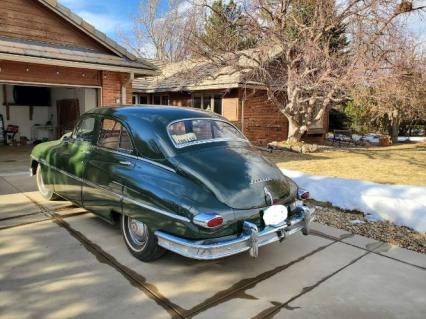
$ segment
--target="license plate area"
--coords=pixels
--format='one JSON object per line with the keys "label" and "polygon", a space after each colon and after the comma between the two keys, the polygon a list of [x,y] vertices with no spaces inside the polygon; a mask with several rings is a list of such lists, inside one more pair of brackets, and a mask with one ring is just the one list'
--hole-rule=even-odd
{"label": "license plate area", "polygon": [[273,205],[264,210],[263,216],[263,220],[266,226],[278,226],[283,224],[286,220],[288,216],[288,210],[286,206],[282,205]]}

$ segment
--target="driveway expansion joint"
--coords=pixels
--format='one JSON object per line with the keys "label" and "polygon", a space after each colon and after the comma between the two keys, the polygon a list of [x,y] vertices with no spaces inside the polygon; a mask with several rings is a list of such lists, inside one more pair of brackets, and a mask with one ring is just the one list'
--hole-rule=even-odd
{"label": "driveway expansion joint", "polygon": [[350,234],[346,236],[343,236],[340,238],[326,234],[316,230],[312,230],[311,233],[312,235],[331,240],[339,240],[340,243],[372,253],[378,256],[390,259],[397,262],[410,266],[414,267],[421,270],[426,271],[426,267],[423,267],[403,260],[390,256],[384,255],[380,249],[382,247],[388,247],[389,243],[380,242],[376,245],[371,245],[367,248],[360,247],[356,245],[346,242],[342,241],[345,239],[355,236],[354,234]]}
{"label": "driveway expansion joint", "polygon": [[351,266],[366,256],[372,253],[372,251],[367,251],[367,252],[349,262],[349,263],[341,267],[335,271],[328,275],[324,277],[312,285],[303,288],[301,292],[290,298],[286,302],[282,303],[276,302],[277,301],[272,301],[273,306],[264,310],[258,314],[251,318],[253,319],[267,319],[272,318],[283,308],[290,310],[294,310],[299,307],[291,307],[289,304],[297,299],[319,287],[320,285],[336,275],[347,268]]}

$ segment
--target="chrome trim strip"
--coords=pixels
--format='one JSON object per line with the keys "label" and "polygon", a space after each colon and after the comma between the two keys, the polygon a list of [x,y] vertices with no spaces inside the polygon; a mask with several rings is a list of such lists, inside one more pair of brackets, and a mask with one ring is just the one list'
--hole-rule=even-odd
{"label": "chrome trim strip", "polygon": [[125,200],[138,206],[143,208],[151,210],[163,215],[185,222],[191,222],[189,221],[191,220],[186,217],[171,213],[157,208],[150,205],[145,204],[141,202],[137,201],[125,196],[123,196],[123,200]]}
{"label": "chrome trim strip", "polygon": [[[237,141],[235,140],[243,141],[249,143],[251,143],[249,141],[239,129],[233,124],[225,120],[218,118],[210,117],[212,118],[206,117],[201,117],[199,118],[184,118],[176,120],[173,121],[168,124],[166,130],[170,140],[171,140],[174,146],[179,149],[182,148],[189,146],[216,142],[231,141]],[[188,121],[189,120],[204,120],[217,121],[225,123],[235,128],[244,138],[245,139],[233,139],[227,138],[213,139],[209,139],[198,141],[194,141],[181,144],[176,144],[174,140],[170,134],[169,129],[170,126],[178,122],[184,121]]]}
{"label": "chrome trim strip", "polygon": [[123,152],[116,151],[111,149],[101,147],[96,145],[92,145],[92,147],[97,149],[113,153],[115,154],[124,156],[138,160],[141,160],[151,164],[162,168],[170,171],[174,173],[177,171],[172,168],[162,164],[149,159],[144,158],[139,156],[134,155]]}
{"label": "chrome trim strip", "polygon": [[93,183],[89,181],[68,173],[51,165],[47,164],[44,160],[37,160],[41,163],[67,176],[77,180],[87,185],[107,192],[117,197],[121,200],[125,200],[134,204],[141,207],[149,210],[169,217],[178,220],[185,222],[191,222],[191,220],[186,217],[182,216],[166,211],[162,210],[150,205],[137,201],[126,196],[121,195],[114,192],[106,188]]}
{"label": "chrome trim strip", "polygon": [[268,226],[261,231],[246,232],[250,225],[254,231],[257,229],[256,225],[245,221],[245,232],[232,238],[228,237],[222,240],[218,239],[212,240],[189,240],[156,230],[155,234],[158,239],[158,245],[164,248],[186,257],[201,260],[212,260],[221,258],[247,251],[250,251],[253,257],[257,255],[257,248],[282,239],[303,230],[308,227],[311,220],[312,212],[309,212],[309,216],[306,216],[307,212],[306,207],[296,215],[292,217],[289,224],[285,224],[278,227]]}

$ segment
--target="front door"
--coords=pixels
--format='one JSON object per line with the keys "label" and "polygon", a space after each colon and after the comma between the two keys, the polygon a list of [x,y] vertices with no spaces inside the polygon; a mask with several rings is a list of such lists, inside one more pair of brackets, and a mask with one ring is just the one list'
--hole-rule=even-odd
{"label": "front door", "polygon": [[93,151],[87,161],[85,178],[86,182],[83,185],[83,203],[84,207],[104,218],[110,220],[113,212],[121,213],[122,207],[121,197],[123,190],[123,176],[129,176],[134,168],[133,145],[125,127],[119,122],[113,119],[105,118],[101,120],[99,136]]}
{"label": "front door", "polygon": [[95,138],[96,130],[96,118],[94,117],[86,116],[81,119],[74,130],[70,138],[66,138],[62,140],[61,145],[55,154],[54,165],[57,171],[54,178],[55,192],[69,200],[81,204],[82,179],[84,175],[85,167],[88,157],[93,147],[93,139]]}

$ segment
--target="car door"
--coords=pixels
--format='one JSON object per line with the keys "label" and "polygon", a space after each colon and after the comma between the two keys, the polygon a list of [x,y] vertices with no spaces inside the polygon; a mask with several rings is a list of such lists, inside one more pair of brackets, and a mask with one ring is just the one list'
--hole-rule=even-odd
{"label": "car door", "polygon": [[121,213],[121,202],[123,187],[123,176],[131,175],[134,165],[134,148],[131,139],[125,126],[117,120],[112,118],[102,118],[100,122],[99,135],[95,146],[88,159],[86,166],[85,182],[83,186],[83,204],[85,208],[108,220],[112,220],[112,213],[115,212]]}
{"label": "car door", "polygon": [[67,199],[81,205],[82,178],[84,177],[85,164],[90,153],[93,141],[96,134],[96,118],[93,116],[85,116],[80,119],[75,128],[71,136],[62,139],[61,147],[55,153],[55,166],[57,171],[54,178],[55,192]]}

